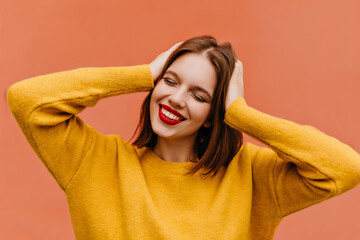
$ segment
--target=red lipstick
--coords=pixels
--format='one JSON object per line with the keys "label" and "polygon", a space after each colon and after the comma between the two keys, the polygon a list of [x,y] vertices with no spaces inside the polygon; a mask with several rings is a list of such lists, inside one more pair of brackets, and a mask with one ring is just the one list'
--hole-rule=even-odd
{"label": "red lipstick", "polygon": [[[168,110],[167,108],[160,104],[159,107],[159,118],[165,123],[169,125],[175,125],[182,122],[182,121],[186,120],[181,114],[176,111],[171,109],[173,111]],[[176,114],[177,116],[182,118],[183,119],[177,120],[175,120],[167,118],[161,111],[161,108],[164,107],[164,109],[174,114],[174,115]],[[177,113],[174,113],[175,112]]]}
{"label": "red lipstick", "polygon": [[180,114],[180,113],[168,106],[163,104],[160,104],[160,106],[164,108],[164,109],[177,116],[181,118],[186,119],[185,117]]}

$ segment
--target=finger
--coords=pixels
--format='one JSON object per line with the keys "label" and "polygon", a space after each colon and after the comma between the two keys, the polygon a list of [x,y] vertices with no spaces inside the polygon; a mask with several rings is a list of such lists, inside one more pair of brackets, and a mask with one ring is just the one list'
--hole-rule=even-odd
{"label": "finger", "polygon": [[240,65],[238,61],[236,61],[235,64],[233,71],[232,76],[237,76],[240,70]]}
{"label": "finger", "polygon": [[175,44],[167,51],[171,52],[175,51],[174,50],[178,48],[178,46],[180,46],[183,42],[184,41],[180,42],[179,42]]}
{"label": "finger", "polygon": [[237,59],[236,64],[236,66],[235,67],[239,69],[240,72],[243,72],[243,65],[241,61]]}
{"label": "finger", "polygon": [[241,61],[239,60],[237,60],[235,64],[236,64],[236,66],[241,68],[243,65]]}

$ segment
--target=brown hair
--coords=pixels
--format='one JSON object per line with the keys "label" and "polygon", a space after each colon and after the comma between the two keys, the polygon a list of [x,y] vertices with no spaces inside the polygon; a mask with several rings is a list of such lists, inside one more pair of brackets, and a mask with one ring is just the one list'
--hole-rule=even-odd
{"label": "brown hair", "polygon": [[[202,36],[193,38],[183,42],[168,58],[159,76],[155,81],[155,86],[163,76],[165,72],[174,61],[183,54],[191,52],[200,54],[205,52],[207,57],[214,67],[217,75],[217,84],[211,104],[210,117],[212,124],[207,128],[203,126],[199,129],[195,144],[197,150],[199,161],[189,169],[188,175],[192,175],[202,168],[208,170],[200,175],[204,176],[208,176],[211,172],[213,177],[218,173],[222,166],[227,167],[235,155],[239,150],[243,142],[243,137],[242,133],[232,128],[224,123],[225,109],[225,99],[228,87],[228,84],[236,62],[236,54],[232,49],[230,43],[218,44],[216,39],[210,36]],[[145,146],[153,150],[157,141],[157,135],[153,132],[150,120],[150,101],[153,90],[152,88],[144,101],[141,108],[140,120],[134,134],[140,131],[139,135],[133,144],[141,148]]]}

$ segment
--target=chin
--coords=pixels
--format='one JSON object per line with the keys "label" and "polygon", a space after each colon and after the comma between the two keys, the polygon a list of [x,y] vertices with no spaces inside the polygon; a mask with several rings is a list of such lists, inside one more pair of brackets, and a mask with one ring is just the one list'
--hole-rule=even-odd
{"label": "chin", "polygon": [[161,126],[159,126],[155,124],[153,126],[152,124],[152,129],[155,134],[159,137],[166,138],[171,138],[173,137],[173,133],[170,133],[172,132],[168,130],[170,129],[165,129]]}

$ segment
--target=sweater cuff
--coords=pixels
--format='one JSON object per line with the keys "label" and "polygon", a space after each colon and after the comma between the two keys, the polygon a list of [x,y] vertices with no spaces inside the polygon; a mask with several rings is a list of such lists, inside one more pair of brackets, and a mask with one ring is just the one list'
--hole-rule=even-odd
{"label": "sweater cuff", "polygon": [[230,105],[225,115],[224,121],[231,127],[246,134],[267,145],[270,140],[286,138],[290,134],[294,134],[294,131],[300,131],[296,128],[300,125],[294,123],[294,122],[275,117],[269,114],[261,112],[247,105],[244,98],[238,98]]}
{"label": "sweater cuff", "polygon": [[154,87],[154,83],[151,71],[149,65],[145,64],[146,65],[142,65],[123,67],[112,67],[104,68],[102,86],[106,89],[116,91],[123,89],[130,93],[133,92],[143,92],[148,91]]}
{"label": "sweater cuff", "polygon": [[225,114],[224,121],[227,124],[231,127],[237,130],[242,131],[244,130],[243,125],[242,127],[241,115],[244,114],[245,109],[247,106],[246,100],[242,97],[241,97],[239,98],[238,98],[231,103],[228,109]]}

